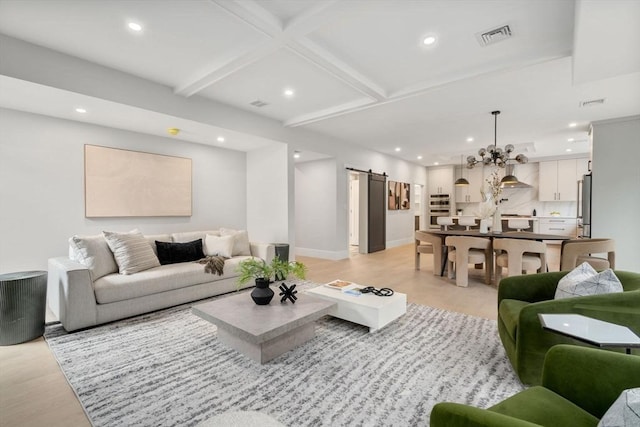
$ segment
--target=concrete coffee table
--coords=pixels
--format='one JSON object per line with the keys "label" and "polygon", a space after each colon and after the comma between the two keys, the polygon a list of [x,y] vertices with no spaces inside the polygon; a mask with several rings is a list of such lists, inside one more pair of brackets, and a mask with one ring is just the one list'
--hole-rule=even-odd
{"label": "concrete coffee table", "polygon": [[289,303],[280,303],[275,297],[269,305],[256,305],[247,292],[237,295],[197,305],[192,307],[192,313],[218,326],[218,338],[221,342],[258,362],[263,364],[312,339],[315,335],[315,321],[326,315],[335,307],[336,303],[307,295],[301,294],[295,304]]}
{"label": "concrete coffee table", "polygon": [[332,316],[346,320],[369,327],[369,332],[374,332],[406,313],[406,309],[407,303],[406,294],[396,292],[391,296],[378,296],[371,294],[363,294],[356,296],[345,293],[338,289],[333,289],[326,286],[319,286],[306,291],[306,294],[316,296],[336,303],[336,307],[328,313]]}

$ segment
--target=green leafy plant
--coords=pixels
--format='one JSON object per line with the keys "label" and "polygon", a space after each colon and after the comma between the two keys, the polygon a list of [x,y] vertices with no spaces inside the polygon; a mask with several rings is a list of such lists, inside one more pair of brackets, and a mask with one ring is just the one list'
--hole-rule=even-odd
{"label": "green leafy plant", "polygon": [[305,265],[297,261],[288,261],[282,260],[278,257],[274,257],[270,264],[261,259],[255,258],[248,259],[239,263],[237,270],[240,274],[238,278],[238,286],[246,283],[252,279],[263,279],[271,281],[274,277],[280,280],[285,280],[290,274],[301,279],[305,278],[307,269]]}

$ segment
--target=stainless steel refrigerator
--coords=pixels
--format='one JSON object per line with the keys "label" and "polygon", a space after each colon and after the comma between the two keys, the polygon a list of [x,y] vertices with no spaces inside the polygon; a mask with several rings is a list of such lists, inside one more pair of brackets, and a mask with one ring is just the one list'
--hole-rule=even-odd
{"label": "stainless steel refrigerator", "polygon": [[591,209],[592,199],[592,174],[585,174],[582,180],[578,180],[578,191],[577,214],[579,227],[578,238],[591,238],[591,233],[592,219],[591,215],[592,211]]}

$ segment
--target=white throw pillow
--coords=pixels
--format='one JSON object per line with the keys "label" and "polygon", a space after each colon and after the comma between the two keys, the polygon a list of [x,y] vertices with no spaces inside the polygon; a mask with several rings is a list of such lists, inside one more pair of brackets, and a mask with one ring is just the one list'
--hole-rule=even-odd
{"label": "white throw pillow", "polygon": [[94,281],[106,275],[118,272],[118,268],[112,252],[109,247],[103,235],[85,236],[76,236],[69,238],[70,251],[73,255],[72,259],[82,264],[89,269],[91,280]]}
{"label": "white throw pillow", "polygon": [[208,256],[221,256],[227,258],[231,258],[232,256],[234,241],[234,236],[218,236],[207,234],[205,240],[205,254]]}
{"label": "white throw pillow", "polygon": [[220,228],[220,236],[229,236],[229,235],[234,237],[234,245],[232,253],[233,256],[251,256],[250,241],[249,243],[248,232],[245,230],[236,230],[232,229]]}
{"label": "white throw pillow", "polygon": [[612,270],[608,269],[598,273],[586,262],[577,267],[561,279],[558,284],[555,295],[555,299],[569,298],[576,297],[619,292],[623,292],[623,288],[621,283]]}
{"label": "white throw pillow", "polygon": [[159,261],[150,244],[138,230],[134,230],[128,233],[121,233],[104,231],[103,234],[113,254],[119,269],[120,274],[131,274],[160,266]]}

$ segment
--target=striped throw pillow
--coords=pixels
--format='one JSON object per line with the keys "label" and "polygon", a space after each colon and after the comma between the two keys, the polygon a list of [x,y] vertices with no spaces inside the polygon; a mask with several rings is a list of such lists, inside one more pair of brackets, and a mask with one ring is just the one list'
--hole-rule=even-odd
{"label": "striped throw pillow", "polygon": [[104,231],[103,234],[113,254],[119,269],[119,274],[131,274],[146,270],[160,265],[159,261],[150,244],[138,230],[134,230],[128,233],[121,233]]}

